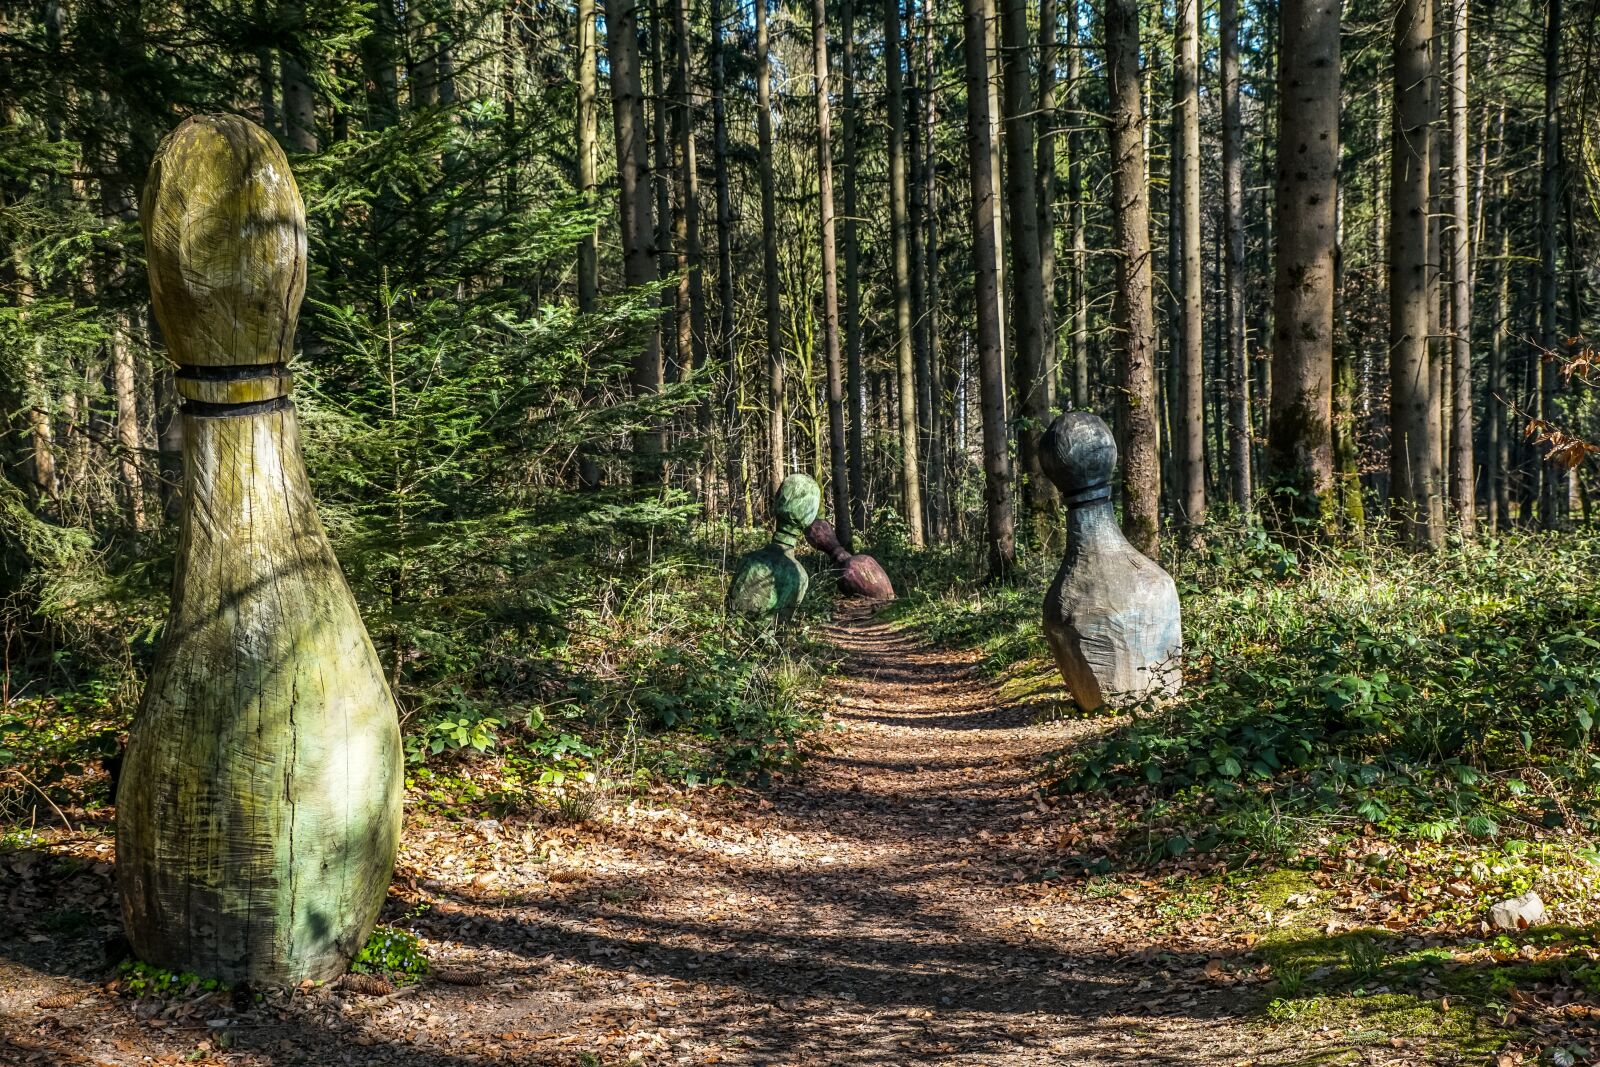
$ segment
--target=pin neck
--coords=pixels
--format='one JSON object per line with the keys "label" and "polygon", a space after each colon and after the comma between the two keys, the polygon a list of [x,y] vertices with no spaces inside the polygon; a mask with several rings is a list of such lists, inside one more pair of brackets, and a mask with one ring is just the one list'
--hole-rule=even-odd
{"label": "pin neck", "polygon": [[787,526],[780,526],[774,532],[771,543],[792,550],[796,545],[802,533],[800,529]]}
{"label": "pin neck", "polygon": [[1108,487],[1104,493],[1090,500],[1070,505],[1068,516],[1068,545],[1069,555],[1073,555],[1089,536],[1102,537],[1109,531],[1121,536],[1116,523],[1114,507]]}
{"label": "pin neck", "polygon": [[1063,503],[1069,507],[1080,507],[1103,501],[1109,501],[1113,493],[1109,481],[1103,481],[1084,486],[1064,497]]}

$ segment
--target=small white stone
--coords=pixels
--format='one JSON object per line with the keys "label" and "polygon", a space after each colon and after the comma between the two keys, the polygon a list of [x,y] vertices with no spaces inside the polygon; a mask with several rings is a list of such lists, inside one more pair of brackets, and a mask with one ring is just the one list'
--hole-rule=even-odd
{"label": "small white stone", "polygon": [[1517,930],[1536,925],[1544,920],[1545,914],[1544,904],[1536,892],[1531,890],[1523,895],[1503,901],[1492,906],[1490,916],[1493,926],[1502,930]]}

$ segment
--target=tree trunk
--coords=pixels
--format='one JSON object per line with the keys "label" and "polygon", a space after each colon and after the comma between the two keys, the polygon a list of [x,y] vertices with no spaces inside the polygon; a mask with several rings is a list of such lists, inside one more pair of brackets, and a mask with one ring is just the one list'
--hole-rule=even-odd
{"label": "tree trunk", "polygon": [[[1262,26],[1262,38],[1267,44],[1262,50],[1263,70],[1257,83],[1261,128],[1259,161],[1261,200],[1259,215],[1262,236],[1260,273],[1265,277],[1271,273],[1274,244],[1275,182],[1273,157],[1278,138],[1275,130],[1278,62],[1281,45],[1277,4],[1263,4],[1258,10]],[[1273,372],[1272,347],[1272,315],[1274,294],[1263,284],[1257,305],[1257,342],[1255,383],[1257,390],[1252,414],[1257,421],[1254,437],[1253,467],[1256,473],[1258,503],[1262,480],[1267,474],[1267,433],[1270,417]]]}
{"label": "tree trunk", "polygon": [[[1486,423],[1485,455],[1487,461],[1486,486],[1489,526],[1492,531],[1505,531],[1511,529],[1510,484],[1510,436],[1505,398],[1509,389],[1504,340],[1510,313],[1510,234],[1506,224],[1505,209],[1510,193],[1510,183],[1504,166],[1506,102],[1503,96],[1499,104],[1496,128],[1496,159],[1500,167],[1493,225],[1501,236],[1499,255],[1495,262],[1496,296],[1494,317],[1491,324],[1488,378],[1484,407]],[[1488,189],[1487,160],[1480,174],[1480,196]],[[1482,260],[1474,258],[1475,269]]]}
{"label": "tree trunk", "polygon": [[[1507,389],[1503,341],[1509,314],[1510,294],[1510,235],[1503,222],[1503,206],[1497,205],[1496,218],[1502,237],[1496,272],[1497,277],[1495,315],[1491,331],[1487,395],[1485,399],[1486,429],[1485,453],[1488,463],[1486,483],[1489,528],[1501,532],[1511,528],[1509,484],[1509,430],[1504,399]],[[1508,192],[1507,185],[1502,177],[1501,205]]]}
{"label": "tree trunk", "polygon": [[[500,41],[498,61],[494,78],[498,82],[503,109],[501,119],[502,135],[508,144],[514,143],[524,117],[517,111],[519,72],[519,43],[515,15],[517,0],[503,0],[499,16]],[[495,182],[502,194],[502,201],[508,208],[520,200],[518,181],[521,153],[514,148],[508,160],[510,165],[504,175]],[[588,25],[591,38],[595,31],[593,0],[589,0],[588,22],[579,19],[579,28]]]}
{"label": "tree trunk", "polygon": [[1176,229],[1180,246],[1168,253],[1179,257],[1180,289],[1173,295],[1180,300],[1179,326],[1171,350],[1176,361],[1178,387],[1173,398],[1173,441],[1177,511],[1180,520],[1191,527],[1205,523],[1206,514],[1206,488],[1203,333],[1204,326],[1200,202],[1200,144],[1198,103],[1199,41],[1199,0],[1178,0],[1174,45],[1175,132],[1173,177],[1178,187],[1179,220]]}
{"label": "tree trunk", "polygon": [[[373,6],[371,30],[361,43],[362,60],[368,83],[368,121],[372,127],[382,129],[390,127],[398,119],[398,22],[393,0],[376,0]],[[581,26],[584,3],[588,5],[591,24],[593,13],[593,0],[580,0],[579,16]],[[269,109],[264,99],[263,114]]]}
{"label": "tree trunk", "polygon": [[1333,303],[1336,254],[1340,78],[1340,4],[1309,0],[1288,0],[1281,8],[1283,54],[1280,66],[1278,164],[1276,189],[1277,241],[1274,322],[1273,388],[1269,432],[1269,468],[1275,487],[1293,491],[1275,510],[1329,526],[1335,517],[1331,428],[1333,377]]}
{"label": "tree trunk", "polygon": [[[1480,122],[1477,146],[1477,165],[1478,183],[1472,194],[1472,223],[1470,233],[1470,256],[1469,289],[1476,294],[1480,272],[1484,240],[1489,183],[1487,177],[1489,170],[1489,150],[1492,119],[1491,108],[1485,101],[1481,108]],[[1496,72],[1496,57],[1492,39],[1486,52],[1483,65],[1483,78],[1492,78]],[[1503,143],[1495,145],[1497,153],[1503,152]]]}
{"label": "tree trunk", "polygon": [[[1565,178],[1565,154],[1569,149],[1563,148],[1562,164],[1563,168],[1563,178],[1561,183],[1563,228],[1566,266],[1565,274],[1567,289],[1567,336],[1574,338],[1584,337],[1583,272],[1577,265],[1580,252],[1574,216],[1574,191]],[[1575,469],[1569,481],[1573,487],[1568,503],[1577,504],[1579,479]]]}
{"label": "tree trunk", "polygon": [[1108,116],[1112,174],[1112,223],[1117,285],[1115,319],[1119,332],[1121,387],[1118,403],[1118,425],[1123,464],[1123,529],[1136,549],[1153,559],[1159,551],[1160,466],[1158,457],[1155,364],[1156,344],[1153,313],[1143,107],[1139,63],[1140,28],[1138,0],[1105,0],[1104,33],[1110,106]]}
{"label": "tree trunk", "polygon": [[438,103],[447,108],[455,105],[459,99],[456,83],[455,52],[452,46],[453,36],[456,32],[456,16],[453,0],[443,0],[441,7],[448,20],[443,27],[436,27],[437,41],[436,58],[438,77]]}
{"label": "tree trunk", "polygon": [[[1442,283],[1448,252],[1443,240],[1441,217],[1445,209],[1442,179],[1444,172],[1440,123],[1444,118],[1440,105],[1441,101],[1439,47],[1435,45],[1433,52],[1431,111],[1430,124],[1434,131],[1431,148],[1430,184],[1427,285],[1429,371],[1431,395],[1434,402],[1428,411],[1432,425],[1430,432],[1437,453],[1435,460],[1442,508],[1448,505],[1448,455],[1445,411],[1449,402],[1446,371],[1449,359],[1449,347],[1446,341],[1448,307],[1443,301],[1444,291]],[[1434,25],[1439,25],[1441,4],[1448,0],[1434,0]]]}
{"label": "tree trunk", "polygon": [[28,437],[27,454],[27,469],[35,498],[40,501],[55,501],[60,491],[55,454],[54,434],[50,414],[43,406],[43,397],[38,395],[39,365],[36,361],[24,364],[24,370],[29,376],[33,393],[27,397],[28,406],[25,419]]}
{"label": "tree trunk", "polygon": [[1451,12],[1449,106],[1451,136],[1452,244],[1452,278],[1451,301],[1453,334],[1452,351],[1453,383],[1450,475],[1452,501],[1461,533],[1469,538],[1475,531],[1476,519],[1471,357],[1471,335],[1472,331],[1469,202],[1467,73],[1468,69],[1468,0],[1448,0]]}
{"label": "tree trunk", "polygon": [[1214,298],[1210,307],[1212,338],[1206,372],[1212,384],[1208,394],[1208,418],[1211,434],[1210,448],[1214,460],[1208,464],[1208,497],[1226,498],[1227,461],[1229,446],[1228,434],[1227,387],[1229,372],[1227,367],[1225,307],[1223,295],[1224,285],[1224,265],[1225,221],[1221,212],[1215,212],[1213,218],[1209,289]]}
{"label": "tree trunk", "polygon": [[280,51],[283,108],[286,140],[298,152],[313,153],[318,150],[313,86],[301,60],[301,46],[300,35],[306,33],[304,5],[298,0],[287,0],[281,6],[281,16],[286,25],[295,36],[294,47]]}
{"label": "tree trunk", "polygon": [[1056,100],[1059,57],[1057,0],[1040,0],[1039,35],[1039,134],[1037,186],[1039,215],[1040,271],[1044,302],[1041,321],[1044,349],[1043,373],[1048,406],[1055,408],[1060,367],[1060,347],[1057,324],[1056,231],[1056,148],[1058,117]]}
{"label": "tree trunk", "polygon": [[754,0],[758,59],[758,160],[761,202],[764,300],[768,365],[768,442],[770,453],[769,496],[775,495],[785,475],[785,365],[781,334],[776,222],[776,207],[773,165],[773,123],[771,103],[771,59],[766,0]]}
{"label": "tree trunk", "polygon": [[[598,54],[595,0],[577,0],[577,83],[576,140],[577,185],[590,205],[598,202]],[[593,313],[598,307],[598,234],[592,229],[580,241],[577,254],[577,290],[578,310],[585,314]],[[580,487],[592,491],[601,485],[601,472],[591,443],[586,442],[579,450],[578,471]]]}
{"label": "tree trunk", "polygon": [[934,0],[923,0],[922,52],[924,89],[921,95],[924,157],[923,169],[925,225],[922,262],[925,273],[925,327],[929,402],[928,419],[930,444],[928,483],[932,498],[928,512],[939,517],[935,527],[950,539],[948,473],[954,448],[949,439],[953,419],[946,411],[954,392],[948,381],[955,369],[944,366],[940,328],[939,232],[939,201],[936,91],[938,84],[938,50],[936,46]]}
{"label": "tree trunk", "polygon": [[[146,486],[140,460],[142,445],[138,380],[133,355],[132,317],[124,308],[112,312],[106,341],[112,394],[115,410],[115,440],[121,487],[132,530],[141,531],[147,527]],[[109,177],[101,181],[101,208],[105,221],[129,223],[136,217],[134,206],[122,187]],[[99,280],[101,293],[114,290],[123,276],[124,266],[118,261],[112,263]],[[119,170],[126,163],[119,152],[108,161]],[[91,271],[89,277],[92,288],[96,277]]]}
{"label": "tree trunk", "polygon": [[1225,280],[1224,284],[1226,364],[1228,371],[1231,494],[1235,503],[1245,515],[1253,510],[1252,454],[1249,369],[1246,340],[1246,250],[1244,224],[1243,158],[1244,138],[1241,107],[1238,0],[1221,0],[1220,31],[1223,125],[1222,136],[1225,248]]}
{"label": "tree trunk", "polygon": [[[1561,345],[1557,308],[1559,279],[1557,267],[1561,209],[1560,70],[1561,0],[1545,0],[1544,103],[1541,136],[1540,257],[1540,344],[1545,356],[1538,362],[1539,392],[1536,417],[1549,421],[1555,421],[1555,395],[1559,376],[1556,366],[1550,361]],[[1559,527],[1560,495],[1565,486],[1565,477],[1540,456],[1540,522],[1545,531]]]}
{"label": "tree trunk", "polygon": [[[280,132],[277,101],[278,78],[276,73],[272,47],[262,42],[255,48],[258,107],[262,127],[275,136]],[[269,24],[266,0],[253,0],[253,14],[264,38]],[[60,5],[52,5],[52,13],[59,13]],[[54,34],[54,38],[59,44],[59,31]],[[52,140],[59,136],[58,130],[52,134]]]}
{"label": "tree trunk", "polygon": [[1008,578],[1015,561],[1015,541],[1010,484],[1011,477],[1004,400],[1004,359],[996,253],[994,169],[992,163],[993,129],[990,113],[988,42],[985,0],[964,0],[964,18],[969,172],[971,188],[970,208],[982,420],[983,452],[989,574],[992,581]]}
{"label": "tree trunk", "polygon": [[41,501],[55,501],[59,494],[59,484],[55,459],[53,429],[48,413],[37,407],[31,407],[27,418],[30,439],[29,452],[29,476],[37,499]]}
{"label": "tree trunk", "polygon": [[[675,169],[670,124],[670,103],[666,89],[666,20],[661,6],[672,0],[648,0],[650,7],[651,88],[650,97],[653,103],[653,123],[651,127],[653,162],[650,177],[655,203],[655,242],[658,278],[671,279],[677,272],[677,248],[680,243],[676,236],[672,197]],[[687,350],[679,351],[678,286],[664,287],[661,293],[662,316],[658,327],[663,355],[663,376],[666,383],[676,383],[683,375],[682,367],[692,361]]]}
{"label": "tree trunk", "polygon": [[[1147,127],[1146,160],[1166,158],[1165,182],[1152,176],[1152,182],[1166,190],[1166,209],[1165,284],[1156,290],[1156,301],[1166,306],[1165,362],[1158,364],[1157,381],[1159,414],[1157,451],[1162,463],[1163,511],[1183,526],[1179,496],[1179,469],[1182,456],[1175,441],[1178,419],[1175,411],[1181,403],[1182,337],[1183,330],[1181,294],[1183,290],[1182,263],[1182,182],[1177,170],[1180,114],[1174,95],[1173,106],[1169,107],[1166,150],[1152,153],[1150,141],[1155,132]],[[1144,71],[1144,92],[1154,108],[1154,71],[1162,66],[1160,53],[1153,48]],[[1156,311],[1158,358],[1162,350],[1162,315],[1159,307]]]}
{"label": "tree trunk", "polygon": [[[855,80],[855,53],[854,0],[846,0],[841,6],[841,57],[843,146],[843,217],[840,228],[844,265],[843,315],[846,370],[848,471],[850,480],[851,526],[856,531],[865,533],[868,518],[866,502],[863,387],[861,313],[861,290],[859,267],[857,180],[858,176],[858,136],[859,119]],[[841,543],[850,548],[850,542],[841,536]]]}
{"label": "tree trunk", "polygon": [[[63,492],[70,492],[76,487],[84,485],[88,478],[88,454],[89,446],[85,426],[89,416],[85,414],[88,406],[86,399],[81,399],[77,387],[67,389],[61,400],[61,413],[62,433],[60,443],[60,468],[58,485]],[[92,508],[85,508],[85,514],[92,514]]]}
{"label": "tree trunk", "polygon": [[141,445],[137,381],[132,357],[129,319],[125,312],[118,312],[114,314],[108,338],[111,368],[111,381],[115,407],[115,424],[119,473],[131,529],[137,532],[147,529],[146,488],[140,463]]}
{"label": "tree trunk", "polygon": [[1072,313],[1071,352],[1073,371],[1072,403],[1075,408],[1082,409],[1090,405],[1089,350],[1086,275],[1087,256],[1083,172],[1083,144],[1082,127],[1085,118],[1081,108],[1082,55],[1078,31],[1079,12],[1077,0],[1068,0],[1069,14],[1067,21],[1067,66],[1069,131],[1068,138],[1068,190],[1072,252],[1070,269]]}
{"label": "tree trunk", "polygon": [[714,137],[714,173],[718,243],[719,344],[722,368],[726,376],[722,384],[726,442],[725,466],[731,518],[740,526],[750,525],[747,498],[742,491],[743,447],[739,411],[739,378],[738,351],[734,320],[734,293],[732,255],[733,224],[728,168],[728,135],[725,99],[725,59],[721,0],[710,0]]}
{"label": "tree trunk", "polygon": [[692,43],[688,0],[674,0],[673,15],[675,66],[670,94],[673,102],[673,129],[677,166],[677,201],[675,211],[679,281],[677,299],[679,357],[685,379],[698,372],[705,365],[707,329],[703,282],[703,247],[700,232],[699,190],[692,77]]}
{"label": "tree trunk", "polygon": [[915,357],[913,348],[905,141],[905,117],[899,0],[883,0],[888,120],[888,167],[896,349],[899,387],[898,423],[901,440],[900,484],[910,544],[920,547],[926,542],[924,537],[917,433]]}
{"label": "tree trunk", "polygon": [[823,287],[824,348],[827,373],[827,398],[831,468],[831,490],[836,529],[842,544],[850,545],[852,510],[848,484],[843,411],[843,377],[840,345],[836,237],[836,220],[833,196],[826,13],[826,0],[812,0],[814,83],[817,108],[817,153]]}
{"label": "tree trunk", "polygon": [[1391,442],[1390,496],[1396,522],[1407,539],[1421,548],[1441,543],[1443,521],[1437,446],[1431,412],[1435,407],[1428,353],[1429,305],[1429,225],[1433,148],[1432,6],[1430,0],[1403,0],[1394,23],[1395,102],[1392,146],[1389,243]]}
{"label": "tree trunk", "polygon": [[[598,56],[595,0],[577,0],[577,111],[576,116],[577,154],[577,186],[591,205],[598,199]],[[579,311],[589,314],[598,307],[598,233],[592,230],[579,243],[577,261],[577,294]]]}
{"label": "tree trunk", "polygon": [[910,208],[908,228],[910,255],[909,269],[912,317],[912,339],[916,385],[916,416],[919,463],[924,471],[921,496],[925,539],[932,541],[939,538],[934,486],[937,457],[933,434],[935,393],[929,347],[925,236],[927,231],[927,189],[925,170],[928,160],[922,145],[924,130],[924,88],[919,46],[914,30],[915,0],[906,11],[907,31],[905,42],[907,79],[906,122]]}
{"label": "tree trunk", "polygon": [[407,35],[412,58],[407,71],[407,85],[410,105],[413,111],[435,106],[438,102],[438,76],[436,50],[430,39],[427,12],[423,4],[407,4],[405,9]]}
{"label": "tree trunk", "polygon": [[1005,116],[1006,172],[1013,289],[1014,390],[1022,505],[1026,534],[1037,544],[1051,531],[1055,496],[1040,464],[1039,441],[1050,420],[1046,359],[1045,302],[1040,264],[1039,210],[1035,167],[1032,87],[1028,61],[1029,37],[1025,0],[1002,0],[1003,72],[1007,112]]}
{"label": "tree trunk", "polygon": [[[994,219],[993,230],[997,279],[997,295],[1001,316],[1001,348],[1003,360],[1010,348],[1005,329],[1006,315],[1009,299],[1007,266],[1005,261],[1003,208],[1001,194],[1004,187],[1002,166],[1003,114],[1000,91],[1001,74],[997,43],[1000,33],[995,0],[984,0],[987,75],[986,92],[990,124],[989,147]],[[1007,407],[1008,426],[1013,413]],[[1006,373],[1006,365],[1003,361],[1002,374]],[[1002,404],[1008,401],[1003,393]]]}
{"label": "tree trunk", "polygon": [[[638,43],[638,0],[609,0],[606,25],[618,173],[620,230],[625,283],[631,287],[653,284],[658,279],[653,244],[654,227]],[[653,331],[634,358],[630,385],[635,395],[658,392],[664,376],[658,331]],[[648,484],[661,480],[660,460],[666,442],[660,427],[646,427],[635,432],[633,445],[637,457],[634,480]]]}
{"label": "tree trunk", "polygon": [[1348,318],[1349,310],[1344,270],[1346,238],[1345,190],[1342,185],[1336,188],[1334,265],[1333,272],[1333,370],[1331,434],[1331,452],[1334,472],[1333,513],[1348,532],[1357,533],[1365,527],[1365,515],[1360,478],[1357,433],[1357,412],[1359,389],[1357,363]]}
{"label": "tree trunk", "polygon": [[[56,464],[53,427],[47,407],[44,339],[35,338],[31,357],[18,353],[18,362],[22,373],[19,380],[0,390],[0,398],[19,407],[27,443],[21,450],[35,499],[41,502],[57,500],[60,488]],[[34,301],[33,283],[21,248],[14,245],[9,256],[11,271],[0,274],[0,284],[12,282],[18,295],[16,310],[19,326],[26,323],[29,307]],[[0,124],[10,124],[14,119],[10,108],[0,104]],[[0,185],[0,210],[4,210],[10,197],[6,188]]]}

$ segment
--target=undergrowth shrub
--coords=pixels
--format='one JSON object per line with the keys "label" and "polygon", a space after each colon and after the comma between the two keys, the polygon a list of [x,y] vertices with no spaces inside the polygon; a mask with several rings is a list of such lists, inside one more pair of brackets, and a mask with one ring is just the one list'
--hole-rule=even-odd
{"label": "undergrowth shrub", "polygon": [[118,991],[134,997],[155,997],[194,996],[199,994],[229,991],[232,987],[221,980],[205,978],[191,972],[175,972],[168,969],[156,967],[134,959],[125,959],[118,966],[114,985]]}
{"label": "undergrowth shrub", "polygon": [[[1494,835],[1510,821],[1546,828],[1572,822],[1592,828],[1599,769],[1594,734],[1600,686],[1600,539],[1591,534],[1490,538],[1426,556],[1403,552],[1376,540],[1338,548],[1286,550],[1256,529],[1211,529],[1205,543],[1168,562],[1183,596],[1186,687],[1173,702],[1135,706],[1112,730],[1053,758],[1045,771],[1052,790],[1071,795],[1107,790],[1151,796],[1150,818],[1172,816],[1190,828],[1175,839],[1178,849],[1230,839],[1277,852],[1321,822],[1354,818],[1394,832],[1433,838]],[[1047,654],[1037,614],[1053,565],[1040,560],[1011,588],[975,592],[959,585],[906,606],[906,617],[934,639],[983,649],[991,669]]]}
{"label": "undergrowth shrub", "polygon": [[[412,642],[398,688],[409,784],[427,805],[450,815],[543,810],[566,821],[584,821],[616,794],[660,779],[685,784],[765,783],[773,773],[799,766],[806,738],[821,722],[814,694],[821,651],[808,632],[832,604],[831,578],[819,572],[804,612],[782,635],[727,618],[722,602],[735,553],[721,529],[681,530],[674,551],[638,563],[616,565],[564,590],[567,606],[559,626],[521,625]],[[0,709],[0,821],[53,816],[43,797],[63,809],[93,812],[111,801],[111,775],[142,684],[142,659],[129,679],[111,688],[96,674],[18,697]],[[813,552],[802,554],[808,565],[821,568]]]}
{"label": "undergrowth shrub", "polygon": [[427,973],[429,966],[418,937],[411,932],[386,925],[377,925],[351,964],[350,969],[353,973],[384,977],[397,984],[414,983]]}

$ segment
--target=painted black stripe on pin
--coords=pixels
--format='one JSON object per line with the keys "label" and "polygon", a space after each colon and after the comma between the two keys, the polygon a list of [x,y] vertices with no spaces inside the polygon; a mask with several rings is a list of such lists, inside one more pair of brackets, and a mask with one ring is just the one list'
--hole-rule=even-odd
{"label": "painted black stripe on pin", "polygon": [[1069,507],[1075,507],[1107,500],[1112,497],[1112,489],[1109,483],[1089,486],[1065,497],[1064,504]]}
{"label": "painted black stripe on pin", "polygon": [[279,376],[287,372],[287,364],[281,363],[263,364],[216,366],[180,365],[177,372],[178,377],[196,381],[236,381]]}
{"label": "painted black stripe on pin", "polygon": [[184,414],[198,417],[213,418],[237,417],[276,412],[292,408],[290,397],[282,396],[267,400],[235,404],[220,404],[187,399],[183,399],[180,411]]}

